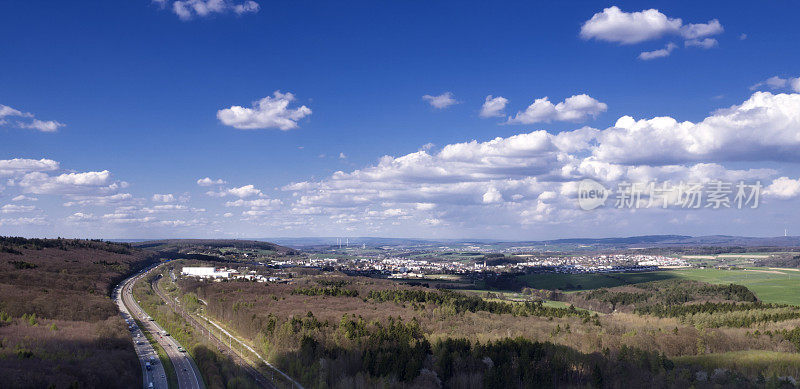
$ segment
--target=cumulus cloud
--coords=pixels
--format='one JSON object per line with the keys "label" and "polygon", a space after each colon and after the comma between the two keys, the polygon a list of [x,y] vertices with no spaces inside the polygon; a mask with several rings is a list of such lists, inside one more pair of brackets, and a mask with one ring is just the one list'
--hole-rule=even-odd
{"label": "cumulus cloud", "polygon": [[260,9],[260,5],[254,1],[248,0],[241,2],[237,2],[230,0],[179,0],[175,1],[165,0],[152,0],[162,8],[168,8],[182,20],[187,21],[199,17],[207,17],[216,14],[222,14],[230,12],[240,15],[251,13],[257,13]]}
{"label": "cumulus cloud", "polygon": [[109,170],[77,173],[65,173],[58,175],[52,176],[42,172],[36,172],[28,173],[17,180],[13,181],[14,185],[18,186],[22,189],[24,193],[43,194],[90,194],[94,193],[98,194],[107,193],[127,186],[127,183],[121,182],[113,182]]}
{"label": "cumulus cloud", "polygon": [[273,199],[261,198],[262,199],[248,200],[241,199],[233,201],[229,201],[225,203],[225,207],[244,207],[259,208],[274,209],[278,207],[283,204],[281,200],[277,199]]}
{"label": "cumulus cloud", "polygon": [[[700,122],[680,122],[668,116],[637,120],[624,115],[614,126],[604,129],[587,127],[555,134],[539,131],[488,140],[447,144],[437,152],[422,149],[402,156],[384,156],[374,165],[347,172],[339,171],[322,180],[293,183],[282,188],[292,194],[293,202],[287,206],[296,217],[326,218],[333,223],[349,226],[408,224],[422,226],[433,226],[425,220],[438,220],[438,225],[462,226],[480,223],[524,226],[545,223],[562,223],[587,217],[576,207],[577,182],[589,177],[604,183],[666,181],[674,183],[724,181],[770,182],[778,173],[774,166],[735,170],[722,163],[737,161],[800,160],[800,95],[775,95],[759,91],[742,103],[713,113]],[[800,181],[780,177],[765,190],[769,197],[792,198],[800,194]]]}
{"label": "cumulus cloud", "polygon": [[507,123],[512,124],[530,124],[542,122],[561,121],[569,121],[578,122],[586,120],[590,117],[594,117],[607,110],[607,105],[585,94],[581,94],[570,97],[559,103],[554,105],[547,97],[537,99],[524,111],[518,112],[513,118],[509,118]]}
{"label": "cumulus cloud", "polygon": [[11,176],[33,172],[52,171],[59,169],[59,163],[56,161],[48,159],[38,159],[40,160],[31,159],[13,158],[15,159],[4,160],[0,160],[0,176]]}
{"label": "cumulus cloud", "polygon": [[670,18],[656,9],[651,9],[635,12],[625,12],[616,6],[612,6],[594,15],[581,26],[580,36],[584,39],[593,39],[623,44],[633,44],[660,38],[665,35],[678,35],[687,39],[696,39],[718,34],[724,30],[718,20],[714,19],[707,23],[691,24],[684,25],[680,18]]}
{"label": "cumulus cloud", "polygon": [[673,43],[668,43],[665,48],[657,50],[651,51],[641,52],[638,58],[642,60],[649,60],[653,59],[666,57],[670,55],[674,49],[678,47]]}
{"label": "cumulus cloud", "polygon": [[163,203],[175,202],[176,200],[175,196],[172,194],[154,194],[152,197],[152,201],[157,202],[165,202]]}
{"label": "cumulus cloud", "polygon": [[213,197],[224,197],[229,195],[241,198],[244,198],[263,195],[260,189],[255,188],[253,184],[244,185],[244,186],[226,189],[217,192],[211,191],[207,192],[206,194]]}
{"label": "cumulus cloud", "polygon": [[108,223],[117,224],[136,224],[149,223],[157,220],[156,218],[151,216],[143,217],[138,217],[130,213],[120,212],[116,212],[114,213],[104,214],[101,219]]}
{"label": "cumulus cloud", "polygon": [[799,160],[797,151],[800,146],[800,94],[772,94],[768,92],[756,92],[742,104],[718,111],[698,123],[680,122],[668,116],[637,120],[625,115],[617,121],[614,127],[605,130],[598,135],[598,146],[593,152],[601,160],[614,162],[663,164],[689,161],[712,160],[724,161],[747,160]]}
{"label": "cumulus cloud", "polygon": [[237,106],[233,106],[229,108],[217,111],[217,118],[225,125],[244,130],[253,129],[262,129],[275,128],[286,131],[298,128],[298,121],[312,114],[312,110],[304,105],[297,108],[289,108],[290,103],[295,100],[295,96],[291,93],[282,93],[279,91],[275,91],[272,96],[265,97],[253,103],[253,108],[248,108]]}
{"label": "cumulus cloud", "polygon": [[484,118],[495,117],[502,117],[505,115],[504,110],[509,100],[501,96],[496,97],[489,95],[485,98],[485,102],[482,106],[479,116]]}
{"label": "cumulus cloud", "polygon": [[83,222],[94,221],[98,219],[94,214],[90,213],[81,212],[77,212],[67,217],[67,221],[72,222]]}
{"label": "cumulus cloud", "polygon": [[65,207],[95,205],[96,206],[103,206],[116,205],[133,202],[135,200],[132,194],[128,193],[118,193],[110,195],[79,195],[71,194],[66,197],[71,201],[68,201],[63,204]]}
{"label": "cumulus cloud", "polygon": [[425,95],[421,98],[429,103],[433,107],[437,109],[444,109],[451,106],[459,103],[454,97],[451,92],[445,92],[440,95]]}
{"label": "cumulus cloud", "polygon": [[788,199],[796,197],[800,194],[800,179],[793,179],[784,176],[776,179],[768,186],[764,189],[764,195],[782,199]]}
{"label": "cumulus cloud", "polygon": [[206,186],[223,185],[227,183],[224,180],[220,179],[215,180],[208,177],[206,177],[197,180],[197,184],[200,186]]}

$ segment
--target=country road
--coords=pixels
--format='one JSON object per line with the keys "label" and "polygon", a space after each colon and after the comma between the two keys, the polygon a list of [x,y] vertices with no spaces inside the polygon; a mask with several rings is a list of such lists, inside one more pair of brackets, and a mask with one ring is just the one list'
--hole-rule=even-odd
{"label": "country road", "polygon": [[[128,279],[122,283],[119,295],[121,302],[128,312],[141,322],[143,328],[136,330],[141,330],[148,331],[152,336],[165,350],[175,369],[178,383],[178,389],[204,389],[205,387],[202,377],[193,360],[186,352],[179,351],[180,345],[175,339],[170,336],[165,335],[165,331],[154,321],[150,320],[148,316],[137,303],[133,297],[132,293],[132,289],[134,282],[153,270],[151,269],[141,274]],[[167,388],[166,379],[165,377],[162,382],[154,383],[154,387],[162,388]],[[141,340],[149,346],[149,342],[142,335]],[[158,364],[161,369],[163,378],[163,367]],[[145,387],[149,386],[145,381]]]}

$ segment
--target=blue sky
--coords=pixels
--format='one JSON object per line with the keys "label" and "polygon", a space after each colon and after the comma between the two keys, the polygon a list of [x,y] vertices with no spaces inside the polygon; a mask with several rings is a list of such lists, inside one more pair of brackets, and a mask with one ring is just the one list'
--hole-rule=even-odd
{"label": "blue sky", "polygon": [[[527,2],[355,2],[339,3],[220,0],[70,2],[25,1],[0,4],[0,95],[0,234],[113,238],[168,237],[380,236],[523,239],[660,233],[777,235],[800,228],[795,216],[800,193],[798,96],[797,3],[632,2],[551,4]],[[624,180],[744,179],[765,184],[763,203],[754,210],[616,210],[610,205],[589,213],[577,209],[573,184],[587,177],[611,187]],[[623,115],[642,120],[665,117],[709,125],[680,130],[678,124],[641,123],[639,130],[614,128]],[[553,136],[586,127],[597,130],[582,148]],[[502,111],[480,114],[488,95],[507,100]],[[253,112],[253,102],[268,98],[278,105],[275,112]],[[206,177],[226,183],[201,187],[196,181]],[[422,97],[452,95],[453,105]],[[518,134],[525,134],[523,152],[511,143]],[[494,146],[485,143],[497,137],[504,139]],[[276,117],[292,127],[278,128]]]}

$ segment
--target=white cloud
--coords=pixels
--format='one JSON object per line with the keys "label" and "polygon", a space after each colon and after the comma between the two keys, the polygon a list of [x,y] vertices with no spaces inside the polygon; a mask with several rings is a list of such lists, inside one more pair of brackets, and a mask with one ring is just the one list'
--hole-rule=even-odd
{"label": "white cloud", "polygon": [[224,204],[227,207],[247,207],[256,208],[275,209],[283,204],[281,200],[277,199],[272,199],[260,198],[262,199],[248,200],[241,199],[233,201],[229,201]]}
{"label": "white cloud", "polygon": [[93,221],[97,220],[97,217],[93,214],[91,213],[77,212],[67,217],[67,221],[72,222],[82,222]]}
{"label": "white cloud", "polygon": [[687,39],[696,39],[719,34],[725,31],[724,29],[717,19],[713,19],[707,23],[689,24],[682,26],[680,30],[680,35]]}
{"label": "white cloud", "polygon": [[33,117],[33,115],[29,113],[24,113],[20,111],[5,105],[1,104],[0,105],[0,118],[2,118],[8,116],[29,117]]}
{"label": "white cloud", "polygon": [[216,179],[216,180],[210,178],[210,177],[206,177],[197,180],[197,184],[200,186],[206,186],[223,185],[227,183],[224,180],[220,179]]}
{"label": "white cloud", "polygon": [[312,113],[311,109],[304,105],[294,109],[287,108],[290,103],[295,100],[295,96],[291,93],[284,94],[279,91],[275,91],[272,97],[268,96],[254,102],[252,108],[247,108],[239,106],[233,106],[229,108],[217,111],[217,118],[225,125],[244,130],[249,129],[258,129],[277,128],[285,131],[298,128],[297,122]]}
{"label": "white cloud", "polygon": [[30,212],[38,209],[34,206],[10,204],[7,204],[0,207],[0,213],[6,214],[11,213],[19,213]]}
{"label": "white cloud", "polygon": [[512,118],[506,122],[510,124],[531,124],[540,122],[563,121],[572,121],[576,122],[583,121],[590,117],[594,117],[607,110],[607,105],[585,94],[581,94],[570,97],[559,103],[554,105],[547,97],[536,99],[525,111],[519,112]]}
{"label": "white cloud", "polygon": [[583,39],[594,39],[625,44],[631,44],[659,38],[666,34],[679,32],[682,25],[681,19],[672,19],[655,9],[651,9],[638,12],[623,12],[616,6],[612,6],[594,15],[582,25],[580,34]]}
{"label": "white cloud", "polygon": [[800,179],[791,179],[785,176],[776,179],[768,186],[764,189],[764,195],[774,197],[781,199],[788,199],[796,197],[800,194]]}
{"label": "white cloud", "polygon": [[20,128],[33,129],[44,132],[55,132],[59,128],[65,126],[65,124],[55,121],[44,121],[34,118],[34,114],[19,111],[19,110],[0,104],[0,125],[5,125],[9,123],[7,120],[1,120],[5,117],[11,117],[30,118],[31,120],[26,122],[20,121],[16,121],[17,126]]}
{"label": "white cloud", "polygon": [[[182,20],[187,21],[199,17],[207,17],[213,14],[220,14],[232,12],[238,15],[258,12],[260,8],[259,4],[252,0],[248,0],[238,3],[231,0],[179,0],[172,2],[171,10]],[[152,0],[162,8],[166,8],[169,4],[169,0]]]}
{"label": "white cloud", "polygon": [[706,38],[704,39],[693,39],[685,41],[684,43],[686,47],[697,47],[705,49],[709,49],[718,46],[718,41],[713,38]]}
{"label": "white cloud", "polygon": [[660,38],[665,35],[679,35],[687,39],[697,39],[723,32],[723,26],[715,19],[705,23],[684,25],[680,18],[670,18],[656,9],[650,9],[637,12],[625,12],[614,5],[594,15],[582,25],[580,34],[583,39],[593,39],[624,44],[632,44]]}
{"label": "white cloud", "polygon": [[16,158],[8,160],[0,160],[0,176],[12,176],[32,172],[51,171],[59,169],[59,163],[53,160],[47,159],[42,159],[38,160],[32,159],[25,159]]}
{"label": "white cloud", "polygon": [[800,93],[800,77],[794,78],[784,78],[777,76],[773,76],[750,87],[751,90],[756,90],[765,87],[772,90],[778,90],[786,88],[789,88],[795,92]]}
{"label": "white cloud", "polygon": [[58,128],[66,126],[65,124],[55,121],[43,121],[38,119],[34,119],[29,123],[25,123],[19,122],[18,125],[22,128],[33,129],[44,132],[54,132],[58,130]]}
{"label": "white cloud", "polygon": [[146,211],[178,211],[187,210],[188,208],[187,206],[178,204],[165,204],[161,205],[156,205],[151,208],[147,208]]}
{"label": "white cloud", "polygon": [[250,185],[246,185],[241,187],[229,189],[227,193],[240,198],[251,197],[262,194],[260,190],[255,188],[251,183]]}
{"label": "white cloud", "polygon": [[431,95],[425,95],[421,98],[426,101],[433,107],[437,109],[444,109],[451,106],[459,103],[454,97],[451,92],[445,92],[442,94],[437,96]]}
{"label": "white cloud", "polygon": [[636,120],[628,116],[621,117],[613,127],[603,131],[598,136],[598,145],[593,154],[603,161],[630,163],[653,163],[662,164],[689,161],[712,160],[724,161],[745,160],[799,160],[797,151],[800,146],[800,94],[772,94],[768,92],[756,92],[742,104],[718,111],[698,123],[679,122],[670,117]]}
{"label": "white cloud", "polygon": [[35,217],[30,217],[8,218],[4,218],[0,219],[0,226],[19,226],[42,225],[47,225],[48,223],[47,219],[43,216],[39,216]]}
{"label": "white cloud", "polygon": [[176,200],[175,196],[172,194],[154,194],[152,197],[152,201],[157,202],[162,202],[166,203],[173,202]]}
{"label": "white cloud", "polygon": [[503,112],[509,100],[501,96],[496,97],[489,95],[485,98],[485,102],[482,106],[479,116],[484,118],[495,117],[502,117],[506,114]]}
{"label": "white cloud", "polygon": [[78,173],[65,173],[55,176],[51,176],[42,172],[35,172],[27,173],[18,180],[12,181],[22,189],[24,193],[43,194],[62,194],[66,195],[73,194],[77,195],[84,194],[106,194],[128,185],[124,182],[112,182],[110,178],[111,176],[109,170]]}
{"label": "white cloud", "polygon": [[[500,226],[537,226],[543,223],[564,225],[590,217],[578,209],[575,201],[577,182],[584,178],[592,178],[609,185],[621,182],[708,182],[713,180],[770,182],[778,173],[773,164],[744,170],[734,170],[721,163],[732,161],[800,161],[800,95],[776,95],[759,92],[739,105],[714,112],[700,122],[680,122],[667,116],[638,120],[623,115],[612,128],[600,129],[586,127],[557,134],[539,131],[483,141],[472,141],[445,145],[437,152],[423,150],[395,157],[385,155],[374,165],[347,172],[339,171],[320,181],[293,183],[282,188],[292,194],[292,203],[269,212],[252,208],[245,216],[267,216],[273,219],[285,208],[296,217],[306,217],[321,225],[327,221],[343,228],[390,229],[394,226],[446,226],[459,229],[477,225],[490,229]],[[767,192],[770,196],[787,198],[795,195],[800,181],[777,178]],[[591,217],[607,218],[606,211],[599,211]]]}
{"label": "white cloud", "polygon": [[502,195],[495,187],[491,187],[483,194],[482,199],[483,203],[490,204],[499,203],[503,201]]}
{"label": "white cloud", "polygon": [[86,195],[70,195],[66,196],[71,200],[62,204],[66,207],[77,206],[84,206],[88,205],[101,206],[116,205],[125,203],[129,203],[135,200],[132,194],[128,193],[119,193],[111,195],[102,195],[98,196]]}
{"label": "white cloud", "polygon": [[347,157],[346,153],[340,152],[338,158],[341,159],[346,159]]}
{"label": "white cloud", "polygon": [[38,199],[39,198],[28,196],[23,195],[19,195],[12,198],[12,201],[16,202],[23,201],[37,201]]}
{"label": "white cloud", "polygon": [[638,57],[639,59],[644,60],[649,60],[653,59],[666,57],[670,55],[672,51],[678,47],[675,44],[670,42],[662,49],[646,52],[641,52]]}
{"label": "white cloud", "polygon": [[218,192],[210,191],[205,193],[208,195],[214,197],[224,197],[230,195],[241,198],[245,198],[255,196],[259,196],[263,195],[261,191],[251,184],[239,187],[227,189],[224,189]]}

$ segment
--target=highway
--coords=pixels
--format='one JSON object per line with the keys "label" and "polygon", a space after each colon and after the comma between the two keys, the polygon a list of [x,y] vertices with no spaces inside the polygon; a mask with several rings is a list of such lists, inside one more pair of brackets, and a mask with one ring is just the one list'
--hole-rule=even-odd
{"label": "highway", "polygon": [[[126,307],[126,311],[134,315],[143,325],[143,329],[137,329],[137,331],[141,330],[148,331],[157,342],[163,347],[172,363],[175,368],[179,389],[205,389],[204,383],[201,375],[194,362],[188,353],[179,351],[180,344],[173,338],[165,335],[165,331],[154,321],[148,320],[148,316],[139,306],[133,297],[132,292],[132,288],[135,281],[147,274],[146,272],[128,279],[121,284],[120,293],[121,298],[116,299],[122,304],[121,309]],[[163,373],[163,367],[159,365],[162,372],[163,382],[154,382],[154,387],[159,388],[167,388],[166,379]],[[141,339],[152,351],[152,348],[142,334]],[[150,377],[145,376],[146,382]],[[145,382],[147,388],[149,383]]]}
{"label": "highway", "polygon": [[[143,378],[143,388],[151,388],[150,384],[153,384],[152,388],[164,389],[168,389],[168,383],[164,369],[154,349],[142,332],[140,328],[136,328],[130,332],[133,338],[135,350],[139,359],[141,366]],[[115,292],[113,297],[119,308],[121,316],[129,323],[129,329],[132,322],[135,326],[132,316],[120,297],[119,287]],[[121,285],[126,285],[132,278],[124,280]],[[148,361],[151,365],[151,371],[145,368]]]}

